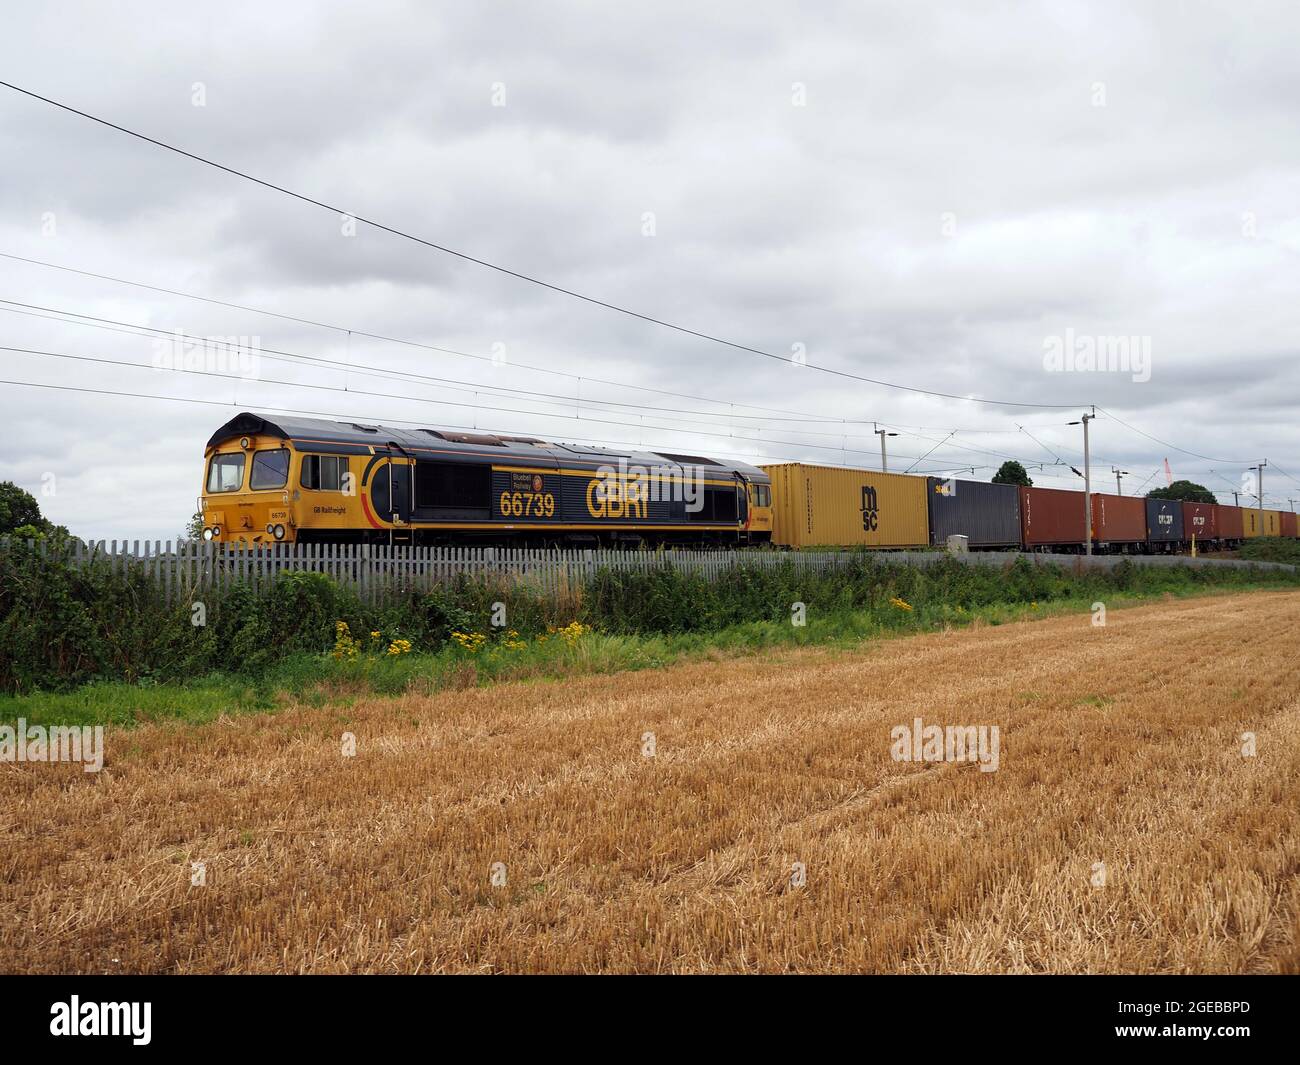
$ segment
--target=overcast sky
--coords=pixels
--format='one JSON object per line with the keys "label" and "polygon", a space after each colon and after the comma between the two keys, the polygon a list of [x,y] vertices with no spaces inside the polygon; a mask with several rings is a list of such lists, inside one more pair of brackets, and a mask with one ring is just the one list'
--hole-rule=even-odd
{"label": "overcast sky", "polygon": [[[0,78],[381,223],[611,303],[785,357],[766,359],[581,302],[368,227],[241,180],[0,88],[0,252],[319,322],[313,326],[0,257],[0,333],[3,345],[135,364],[127,367],[3,350],[4,381],[0,388],[0,476],[34,492],[47,515],[85,538],[173,538],[195,508],[206,438],[236,411],[290,409],[370,421],[462,426],[747,458],[877,466],[873,420],[891,425],[891,470],[976,470],[986,481],[1005,457],[1082,465],[1079,413],[1095,404],[1169,447],[1102,415],[1092,427],[1094,486],[1114,490],[1113,464],[1129,471],[1126,493],[1163,482],[1163,463],[1231,499],[1247,466],[1265,457],[1268,505],[1300,499],[1299,346],[1299,15],[1291,4],[835,4],[300,4],[10,3],[0,44]],[[156,368],[170,350],[137,330],[50,320],[53,310],[192,335],[258,337],[263,357],[245,375],[203,376]],[[1052,368],[1048,355],[1131,337],[1128,372]],[[1072,407],[1013,407],[934,397],[829,375],[817,366],[952,395]],[[1041,485],[1082,488],[1067,467],[1029,470]],[[348,334],[348,329],[459,351],[459,355]],[[311,366],[280,352],[354,366]],[[377,367],[441,380],[375,376]]]}

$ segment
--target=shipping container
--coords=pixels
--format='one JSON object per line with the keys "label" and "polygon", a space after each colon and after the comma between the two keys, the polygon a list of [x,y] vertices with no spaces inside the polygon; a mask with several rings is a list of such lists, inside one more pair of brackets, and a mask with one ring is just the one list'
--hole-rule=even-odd
{"label": "shipping container", "polygon": [[929,523],[931,543],[936,546],[945,546],[950,535],[965,535],[971,548],[1002,548],[1019,546],[1021,537],[1019,489],[1015,486],[967,480],[931,478],[928,482]]}
{"label": "shipping container", "polygon": [[1146,498],[1146,509],[1147,539],[1149,543],[1175,543],[1184,540],[1184,528],[1182,502],[1174,500]]}
{"label": "shipping container", "polygon": [[1260,513],[1258,508],[1242,507],[1241,511],[1243,526],[1242,532],[1243,538],[1253,538],[1261,535],[1261,528]]}
{"label": "shipping container", "polygon": [[1244,537],[1242,508],[1235,505],[1218,504],[1214,507],[1219,538],[1224,542],[1239,541]]}
{"label": "shipping container", "polygon": [[1281,533],[1281,511],[1265,509],[1261,513],[1261,535],[1269,537],[1279,537]]}
{"label": "shipping container", "polygon": [[1282,511],[1281,514],[1281,536],[1289,538],[1297,538],[1298,534],[1298,526],[1300,526],[1295,512]]}
{"label": "shipping container", "polygon": [[1183,511],[1184,533],[1189,542],[1194,537],[1197,543],[1218,540],[1220,536],[1217,519],[1219,508],[1216,504],[1183,502]]}
{"label": "shipping container", "polygon": [[1062,545],[1074,545],[1083,546],[1085,533],[1084,497],[1082,492],[1057,489],[1022,487],[1020,491],[1021,505],[1022,543],[1026,548]]}
{"label": "shipping container", "polygon": [[772,543],[779,545],[804,548],[823,546],[865,546],[887,548],[928,546],[927,478],[923,477],[793,463],[762,467],[771,476],[774,508]]}
{"label": "shipping container", "polygon": [[1127,497],[1105,493],[1093,493],[1092,506],[1093,538],[1098,545],[1140,544],[1146,540],[1146,522],[1144,501],[1139,497]]}

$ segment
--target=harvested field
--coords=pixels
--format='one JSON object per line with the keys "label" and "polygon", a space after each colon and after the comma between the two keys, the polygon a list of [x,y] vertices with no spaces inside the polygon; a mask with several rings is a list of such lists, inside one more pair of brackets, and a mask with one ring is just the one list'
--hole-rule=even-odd
{"label": "harvested field", "polygon": [[[70,766],[0,765],[0,897],[7,915],[0,971],[203,972],[471,971],[1300,972],[1300,591],[1195,599],[1111,612],[1103,629],[1085,615],[872,643],[855,652],[802,651],[644,672],[287,710],[195,727],[171,725],[109,732],[107,766],[97,777]],[[927,724],[997,724],[1001,737],[999,769],[893,761],[890,729],[920,716]],[[191,861],[205,863],[206,886],[191,886]],[[343,732],[356,734],[356,757],[340,754]],[[1258,754],[1242,756],[1244,732],[1255,733]],[[654,732],[656,757],[643,757],[644,733]],[[795,862],[807,868],[803,887],[790,883]],[[489,881],[495,862],[504,863],[505,885]]]}

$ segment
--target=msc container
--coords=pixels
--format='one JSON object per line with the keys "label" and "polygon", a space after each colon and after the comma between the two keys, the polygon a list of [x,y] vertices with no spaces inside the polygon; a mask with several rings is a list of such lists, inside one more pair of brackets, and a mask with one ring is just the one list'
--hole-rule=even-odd
{"label": "msc container", "polygon": [[1017,486],[967,480],[931,478],[927,478],[930,541],[933,546],[945,546],[952,535],[966,536],[968,547],[994,548],[1019,546],[1021,536],[1019,491]]}
{"label": "msc container", "polygon": [[1295,512],[1284,512],[1281,512],[1281,536],[1291,538],[1297,538],[1298,534],[1298,526],[1300,526]]}
{"label": "msc container", "polygon": [[859,546],[901,548],[929,545],[926,478],[913,476],[794,463],[761,467],[771,476],[773,497],[773,544],[803,548],[822,546]]}
{"label": "msc container", "polygon": [[1093,539],[1100,544],[1143,543],[1146,537],[1145,508],[1141,497],[1127,497],[1104,493],[1092,493],[1092,507]]}
{"label": "msc container", "polygon": [[1218,528],[1218,506],[1214,504],[1187,502],[1182,503],[1185,536],[1190,541],[1194,536],[1198,543],[1219,539],[1221,535]]}
{"label": "msc container", "polygon": [[1085,536],[1084,496],[1082,492],[1058,489],[1024,487],[1020,489],[1021,503],[1022,543],[1026,547],[1062,545],[1083,545]]}
{"label": "msc container", "polygon": [[1243,526],[1242,531],[1243,538],[1252,538],[1260,536],[1262,524],[1260,518],[1260,512],[1257,508],[1241,507],[1241,513]]}
{"label": "msc container", "polygon": [[1281,511],[1266,509],[1262,511],[1262,518],[1261,535],[1269,537],[1277,537],[1281,535]]}
{"label": "msc container", "polygon": [[1146,498],[1147,541],[1155,543],[1168,543],[1184,540],[1184,528],[1182,502],[1177,500],[1158,499]]}
{"label": "msc container", "polygon": [[1242,508],[1235,505],[1216,504],[1214,508],[1219,538],[1225,541],[1235,541],[1244,538]]}

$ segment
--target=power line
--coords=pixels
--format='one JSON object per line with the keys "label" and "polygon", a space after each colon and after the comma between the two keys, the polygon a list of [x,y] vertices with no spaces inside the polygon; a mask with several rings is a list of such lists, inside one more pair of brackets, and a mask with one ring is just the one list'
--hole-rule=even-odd
{"label": "power line", "polygon": [[[237,408],[239,404],[218,400],[156,395],[127,391],[4,379],[0,379],[0,385],[35,388],[114,397]],[[352,421],[359,417],[380,423],[425,427],[428,423],[407,419],[347,414],[336,412],[258,405],[256,409],[267,412],[296,414],[306,416],[342,419]],[[711,450],[712,455],[736,459],[753,464],[754,458],[782,462],[797,462],[802,460],[781,456],[747,456]],[[613,444],[630,449],[641,445],[628,441],[573,437],[572,442],[608,447]],[[445,424],[443,427],[473,431],[475,426]],[[918,473],[943,472],[935,469]]]}
{"label": "power line", "polygon": [[[1,86],[121,133],[289,197],[462,260],[617,313],[684,334],[789,365],[790,358],[639,312],[474,256],[346,210],[139,132],[0,79]],[[934,397],[1010,407],[1070,409],[1079,404],[1030,403],[980,398],[906,386],[811,363],[800,363],[812,369],[842,378]]]}
{"label": "power line", "polygon": [[[838,424],[836,419],[805,418],[789,419],[676,408],[601,399],[590,399],[486,383],[479,383],[350,361],[343,361],[263,346],[258,344],[255,351],[280,362],[274,356],[283,356],[310,365],[321,365],[363,375],[389,375],[443,385],[463,386],[468,390],[488,392],[496,391],[519,395],[540,397],[569,405],[581,403],[674,413],[692,414],[715,419],[722,417],[759,421],[811,422],[817,424]],[[148,333],[212,346],[215,338],[197,336],[178,330],[89,315],[73,311],[0,298],[0,309],[12,313],[136,336]],[[815,435],[838,436],[843,434],[793,430]],[[243,345],[251,351],[253,346]]]}
{"label": "power line", "polygon": [[[524,397],[544,397],[529,401],[556,404],[573,402],[572,397],[488,384],[479,384],[383,367],[373,367],[368,364],[342,361],[280,349],[259,346],[255,349],[258,356],[297,366],[321,365],[338,370],[386,379],[409,379],[449,386],[454,390],[473,394],[476,398],[481,393],[492,397],[498,392]],[[164,337],[191,341],[203,345],[212,345],[213,338],[198,337],[178,330],[89,315],[64,309],[0,299],[0,309],[13,313],[134,336],[140,336],[150,333]],[[591,403],[665,412],[680,412],[680,409],[602,400],[588,400]],[[807,436],[838,437],[845,439],[864,439],[850,434],[820,432],[788,426],[785,431]],[[951,448],[977,454],[1021,461],[1015,456],[951,443]],[[465,403],[456,405],[481,409],[534,414],[540,417],[570,417],[546,412],[528,412],[510,408],[497,408]],[[779,441],[792,446],[804,446],[827,450],[839,450],[844,453],[868,454],[860,449],[850,449],[844,444],[837,448],[791,441]],[[698,422],[684,422],[684,426],[659,426],[668,431],[697,431]],[[935,443],[934,439],[898,428],[905,435]],[[730,438],[743,439],[761,443],[766,442],[765,438],[735,437],[734,433],[725,434]],[[698,414],[708,418],[710,411],[685,411],[680,413]],[[733,415],[748,420],[766,420],[753,415]],[[346,382],[342,391],[354,391]],[[232,347],[224,339],[220,346]],[[949,439],[959,431],[955,430],[949,433]],[[723,436],[707,432],[701,435]],[[589,417],[581,420],[600,421]],[[626,425],[627,423],[618,422],[610,424]],[[33,349],[16,349],[31,352]],[[123,365],[139,365],[132,363],[123,363]],[[53,317],[61,314],[68,317]],[[762,433],[761,427],[754,430]],[[243,349],[236,344],[237,351]],[[396,398],[417,398],[413,397],[391,397]],[[288,384],[291,382],[270,382]],[[301,387],[320,387],[305,385]]]}
{"label": "power line", "polygon": [[[866,455],[870,452],[836,446],[795,441],[759,438],[699,430],[684,430],[679,427],[640,424],[596,418],[576,418],[572,415],[543,412],[402,395],[303,382],[288,381],[259,377],[253,383],[339,393],[496,412],[521,414],[533,417],[571,420],[636,429],[648,428],[674,433],[688,432],[697,436],[739,440],[765,445],[776,445]],[[79,362],[175,373],[182,373],[225,380],[237,385],[240,379],[221,372],[184,367],[158,367],[131,361],[4,345],[0,345],[0,350]]]}
{"label": "power line", "polygon": [[1096,409],[1130,430],[1146,438],[1180,453],[1201,459],[1218,463],[1235,464],[1246,464],[1249,460],[1218,458],[1204,455],[1184,449],[1149,434],[1124,421],[1111,412],[1098,407]]}
{"label": "power line", "polygon": [[[489,363],[493,362],[493,357],[325,322],[163,287],[0,251],[0,257],[33,265],[232,309],[330,330],[345,334]],[[577,374],[572,372],[512,361],[510,365],[515,368],[597,384],[710,403],[730,405],[777,414],[795,415],[800,419],[824,421],[829,423],[866,424],[858,421],[813,415],[802,412],[743,403],[730,398],[718,399]],[[716,415],[721,412],[702,412]]]}

